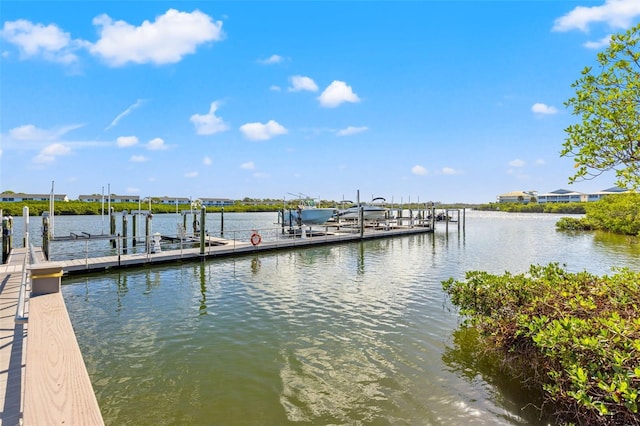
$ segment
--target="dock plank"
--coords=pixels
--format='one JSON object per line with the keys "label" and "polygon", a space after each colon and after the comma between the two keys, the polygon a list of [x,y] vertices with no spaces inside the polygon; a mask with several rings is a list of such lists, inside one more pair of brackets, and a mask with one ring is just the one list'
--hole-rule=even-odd
{"label": "dock plank", "polygon": [[24,414],[24,425],[66,424],[71,425],[104,425],[96,398],[75,336],[69,316],[61,292],[31,297],[29,309],[29,344],[26,361]]}

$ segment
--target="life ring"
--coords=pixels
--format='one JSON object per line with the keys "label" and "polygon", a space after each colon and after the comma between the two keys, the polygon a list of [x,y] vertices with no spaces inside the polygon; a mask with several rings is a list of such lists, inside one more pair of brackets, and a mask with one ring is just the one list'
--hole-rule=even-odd
{"label": "life ring", "polygon": [[254,232],[251,236],[250,240],[252,245],[255,246],[259,245],[261,243],[262,239],[259,233]]}

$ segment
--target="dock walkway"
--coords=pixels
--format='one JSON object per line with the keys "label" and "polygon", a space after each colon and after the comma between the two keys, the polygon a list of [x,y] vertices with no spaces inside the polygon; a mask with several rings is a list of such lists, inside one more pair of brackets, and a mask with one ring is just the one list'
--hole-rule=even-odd
{"label": "dock walkway", "polygon": [[0,399],[2,410],[0,416],[0,423],[4,426],[11,426],[20,424],[23,403],[22,396],[24,385],[26,354],[26,324],[15,324],[15,319],[22,276],[23,262],[28,253],[26,248],[13,249],[6,264],[0,265]]}

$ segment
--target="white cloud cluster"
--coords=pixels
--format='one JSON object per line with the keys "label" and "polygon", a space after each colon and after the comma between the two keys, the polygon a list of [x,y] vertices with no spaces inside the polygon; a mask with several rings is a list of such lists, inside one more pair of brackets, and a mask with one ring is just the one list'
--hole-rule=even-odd
{"label": "white cloud cluster", "polygon": [[416,175],[421,176],[427,175],[428,172],[426,168],[420,165],[416,165],[411,168],[411,170],[412,174]]}
{"label": "white cloud cluster", "polygon": [[224,38],[221,21],[213,21],[211,17],[197,10],[190,13],[171,9],[151,22],[146,20],[138,27],[121,20],[115,21],[105,14],[93,18],[93,24],[99,27],[100,38],[94,43],[78,39],[72,39],[70,34],[64,31],[54,24],[45,25],[28,21],[23,19],[5,22],[0,34],[3,39],[17,46],[23,59],[39,57],[49,61],[70,64],[78,60],[77,51],[82,48],[87,49],[92,54],[101,58],[110,66],[121,66],[131,62],[141,64],[147,63],[166,64],[179,62],[185,55],[194,53],[197,47],[203,43],[219,41]]}
{"label": "white cloud cluster", "polygon": [[165,146],[164,140],[160,138],[154,138],[147,143],[147,149],[150,150],[156,150],[154,151],[161,150],[165,150],[169,148],[166,144]]}
{"label": "white cloud cluster", "polygon": [[130,147],[138,144],[139,140],[136,136],[121,136],[116,139],[116,142],[117,146],[121,148]]}
{"label": "white cloud cluster", "polygon": [[219,41],[224,37],[221,20],[214,22],[209,16],[197,10],[190,13],[169,9],[166,13],[158,17],[152,22],[146,20],[139,26],[134,26],[124,21],[114,21],[108,15],[104,14],[94,18],[93,24],[100,27],[100,39],[90,47],[90,52],[102,58],[109,64],[113,66],[121,66],[130,62],[141,64],[145,63],[164,64],[179,62],[185,55],[194,53],[198,45],[206,42]]}
{"label": "white cloud cluster", "polygon": [[526,164],[526,162],[520,159],[514,159],[508,163],[509,166],[514,167],[524,167]]}
{"label": "white cloud cluster", "polygon": [[353,92],[352,88],[343,81],[335,80],[326,88],[318,98],[321,106],[329,108],[334,108],[345,102],[350,102],[355,103],[361,101],[357,94]]}
{"label": "white cloud cluster", "polygon": [[68,155],[72,152],[71,148],[61,143],[54,143],[49,145],[42,149],[36,157],[34,157],[33,162],[37,164],[48,164],[53,162],[58,156],[63,156]]}
{"label": "white cloud cluster", "polygon": [[558,113],[558,109],[552,106],[549,106],[543,103],[536,103],[531,107],[531,111],[536,114],[547,115],[552,115]]}
{"label": "white cloud cluster", "polygon": [[290,77],[291,85],[288,90],[293,92],[302,91],[309,91],[314,92],[318,91],[318,87],[314,81],[314,80],[310,78],[305,76],[297,75]]}
{"label": "white cloud cluster", "polygon": [[267,140],[279,135],[286,134],[288,133],[287,129],[275,121],[271,120],[264,124],[259,122],[247,123],[241,126],[240,130],[248,140]]}
{"label": "white cloud cluster", "polygon": [[368,130],[368,127],[364,126],[357,127],[353,126],[349,126],[336,132],[337,137],[338,136],[348,136],[353,135],[364,132]]}
{"label": "white cloud cluster", "polygon": [[282,56],[276,54],[272,54],[269,58],[263,59],[258,60],[258,63],[268,65],[279,63],[283,61],[283,60]]}
{"label": "white cloud cluster", "polygon": [[110,125],[105,128],[105,132],[106,131],[117,125],[120,120],[124,117],[130,114],[133,110],[141,105],[142,105],[143,101],[142,99],[138,99],[134,104],[130,106],[124,111],[117,116],[110,124]]}
{"label": "white cloud cluster", "polygon": [[591,23],[602,22],[606,23],[613,28],[627,28],[631,26],[633,18],[640,15],[640,1],[636,0],[606,0],[604,4],[600,6],[592,6],[588,7],[582,6],[578,6],[565,15],[555,20],[553,30],[562,32],[577,29],[587,32]]}
{"label": "white cloud cluster", "polygon": [[190,117],[190,121],[195,125],[197,135],[210,135],[228,130],[229,126],[223,121],[223,119],[215,115],[219,105],[219,102],[212,102],[208,114],[195,114]]}
{"label": "white cloud cluster", "polygon": [[54,24],[45,25],[41,24],[35,24],[26,20],[21,19],[14,21],[9,21],[5,22],[3,28],[0,32],[0,36],[9,42],[17,46],[23,59],[40,56],[49,61],[67,64],[75,62],[78,58],[73,52],[83,46],[87,46],[87,43],[79,40],[72,40],[70,34],[62,30]]}

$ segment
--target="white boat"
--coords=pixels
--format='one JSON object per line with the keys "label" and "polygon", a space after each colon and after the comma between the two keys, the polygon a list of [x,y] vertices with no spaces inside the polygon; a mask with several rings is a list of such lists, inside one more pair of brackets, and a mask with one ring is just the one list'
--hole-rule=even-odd
{"label": "white boat", "polygon": [[296,209],[284,210],[283,221],[284,225],[292,226],[311,225],[320,225],[325,223],[331,219],[337,211],[335,208],[320,208],[316,207],[314,200],[309,198],[301,200]]}
{"label": "white boat", "polygon": [[361,207],[363,211],[363,220],[378,220],[385,219],[389,209],[381,205],[386,201],[383,197],[374,198],[374,199],[369,203],[360,203],[360,205],[355,205],[339,211],[337,217],[341,220],[357,220],[359,217],[359,211]]}

